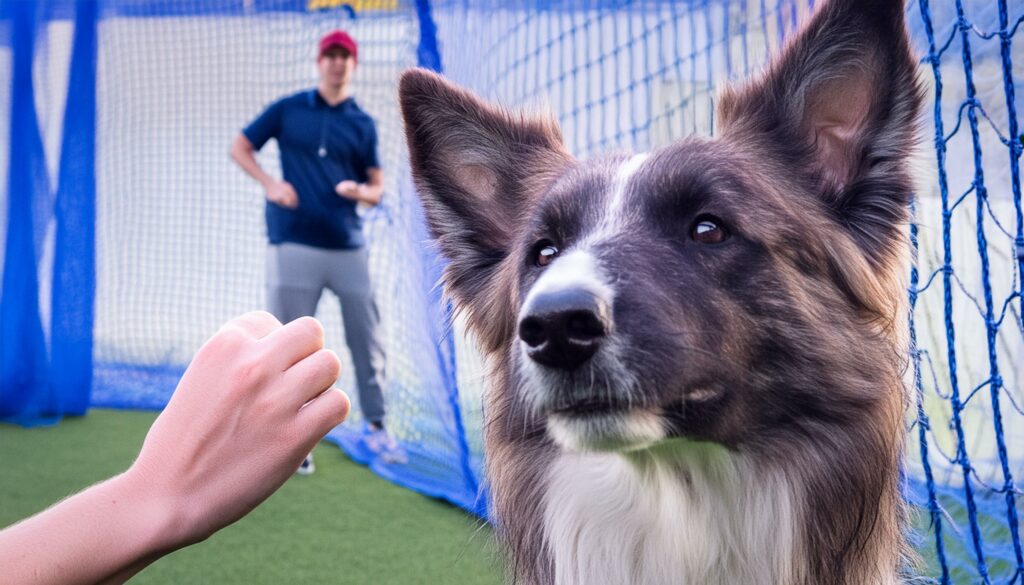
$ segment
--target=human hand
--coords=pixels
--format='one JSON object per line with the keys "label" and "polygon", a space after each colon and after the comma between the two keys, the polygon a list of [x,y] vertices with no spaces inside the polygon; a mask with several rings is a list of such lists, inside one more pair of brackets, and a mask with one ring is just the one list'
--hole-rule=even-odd
{"label": "human hand", "polygon": [[323,349],[323,328],[314,318],[304,317],[283,326],[266,312],[252,312],[226,323],[197,353],[168,404],[149,431],[137,460],[125,475],[142,493],[148,493],[178,516],[169,522],[177,528],[168,537],[167,548],[175,548],[205,539],[218,530],[244,516],[274,492],[291,476],[305,456],[328,431],[345,419],[351,403],[342,391],[329,388],[339,376],[340,362],[332,351]]}
{"label": "human hand", "polygon": [[335,188],[336,193],[341,196],[354,201],[360,201],[359,190],[359,185],[357,182],[350,180],[344,180],[337,184]]}
{"label": "human hand", "polygon": [[282,180],[271,183],[266,190],[266,198],[273,203],[288,208],[293,209],[298,206],[298,196],[292,185],[286,181]]}

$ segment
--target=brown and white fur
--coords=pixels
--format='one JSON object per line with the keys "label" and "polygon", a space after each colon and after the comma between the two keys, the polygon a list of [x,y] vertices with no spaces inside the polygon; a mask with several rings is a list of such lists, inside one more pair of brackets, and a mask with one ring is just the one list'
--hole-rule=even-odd
{"label": "brown and white fur", "polygon": [[920,98],[901,2],[893,0],[832,0],[823,4],[759,77],[725,91],[717,102],[719,137],[691,137],[646,154],[577,161],[566,150],[554,121],[508,113],[424,70],[405,73],[399,88],[414,177],[440,250],[450,259],[445,285],[481,343],[489,364],[485,441],[495,527],[507,548],[511,580],[530,585],[890,585],[898,582],[908,559],[898,475],[902,448],[905,231],[911,186],[906,160],[914,142]]}

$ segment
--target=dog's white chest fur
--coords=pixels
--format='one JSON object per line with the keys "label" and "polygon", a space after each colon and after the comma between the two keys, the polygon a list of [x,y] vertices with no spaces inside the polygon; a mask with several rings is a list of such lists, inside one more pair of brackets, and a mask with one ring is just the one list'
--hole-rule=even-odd
{"label": "dog's white chest fur", "polygon": [[692,585],[777,584],[793,582],[794,522],[792,495],[784,482],[759,475],[745,458],[708,445],[683,444],[668,462],[660,457],[613,454],[560,454],[551,469],[545,504],[545,527],[549,549],[554,558],[556,585]]}

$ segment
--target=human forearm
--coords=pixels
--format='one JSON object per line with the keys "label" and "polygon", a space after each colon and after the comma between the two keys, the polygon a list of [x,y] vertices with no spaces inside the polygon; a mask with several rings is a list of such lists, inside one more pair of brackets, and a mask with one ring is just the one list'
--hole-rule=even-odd
{"label": "human forearm", "polygon": [[267,199],[276,204],[288,208],[295,208],[298,204],[298,197],[293,187],[285,181],[276,179],[264,171],[255,158],[255,149],[244,134],[239,134],[232,145],[230,152],[232,159],[248,174],[259,182],[265,190]]}
{"label": "human forearm", "polygon": [[252,145],[244,135],[240,134],[236,138],[231,147],[230,152],[230,156],[243,171],[262,185],[265,189],[270,187],[277,180],[264,171],[255,156],[255,150]]}
{"label": "human forearm", "polygon": [[0,563],[9,582],[30,585],[109,583],[122,583],[160,556],[185,544],[178,533],[182,519],[174,517],[179,506],[161,500],[150,490],[138,488],[138,479],[130,471],[91,487],[38,514],[0,532]]}
{"label": "human forearm", "polygon": [[201,540],[239,519],[263,501],[290,477],[318,440],[345,418],[349,408],[345,394],[328,388],[337,379],[340,364],[336,355],[323,348],[323,329],[315,319],[304,317],[283,326],[269,313],[254,312],[228,322],[198,350],[170,400],[149,430],[138,457],[127,472],[91,487],[37,515],[0,532],[0,582],[24,585],[122,583],[164,554]]}

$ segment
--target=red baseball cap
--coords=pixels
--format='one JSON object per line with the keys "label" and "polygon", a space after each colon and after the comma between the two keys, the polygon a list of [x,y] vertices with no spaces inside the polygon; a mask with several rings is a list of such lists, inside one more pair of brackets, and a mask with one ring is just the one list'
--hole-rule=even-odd
{"label": "red baseball cap", "polygon": [[319,42],[319,47],[318,56],[320,56],[329,49],[335,47],[340,47],[348,51],[353,58],[357,59],[357,45],[354,39],[343,30],[337,29],[324,35]]}

